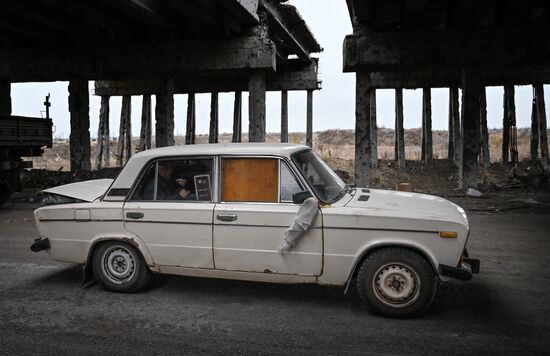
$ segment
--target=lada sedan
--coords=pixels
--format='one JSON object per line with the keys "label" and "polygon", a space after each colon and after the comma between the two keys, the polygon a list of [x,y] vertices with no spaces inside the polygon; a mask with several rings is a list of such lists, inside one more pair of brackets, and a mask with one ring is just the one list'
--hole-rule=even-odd
{"label": "lada sedan", "polygon": [[[468,219],[462,208],[440,197],[414,193],[349,187],[307,146],[291,144],[215,144],[168,147],[141,152],[132,157],[114,180],[106,179],[69,184],[46,190],[45,205],[35,211],[35,220],[40,236],[31,247],[33,251],[47,250],[53,260],[84,264],[84,275],[93,276],[108,290],[119,292],[136,292],[145,286],[152,273],[158,273],[279,283],[310,283],[348,288],[354,284],[362,300],[375,312],[388,316],[402,317],[417,315],[426,310],[433,301],[438,281],[447,277],[468,280],[479,270],[479,260],[468,258],[465,248],[469,233]],[[281,248],[292,229],[299,231],[294,241]],[[303,213],[307,201],[310,211]]]}

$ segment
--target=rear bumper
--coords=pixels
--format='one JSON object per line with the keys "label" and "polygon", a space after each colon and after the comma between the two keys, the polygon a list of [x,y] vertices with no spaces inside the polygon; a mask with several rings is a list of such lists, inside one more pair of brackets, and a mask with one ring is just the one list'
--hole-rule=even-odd
{"label": "rear bumper", "polygon": [[39,238],[34,240],[36,241],[31,245],[30,249],[34,252],[38,252],[44,250],[49,250],[50,248],[50,243],[48,238]]}
{"label": "rear bumper", "polygon": [[463,281],[467,281],[471,279],[473,274],[479,273],[480,265],[480,260],[472,258],[464,258],[460,266],[456,267],[445,265],[439,264],[439,274],[444,276],[453,278],[458,279]]}

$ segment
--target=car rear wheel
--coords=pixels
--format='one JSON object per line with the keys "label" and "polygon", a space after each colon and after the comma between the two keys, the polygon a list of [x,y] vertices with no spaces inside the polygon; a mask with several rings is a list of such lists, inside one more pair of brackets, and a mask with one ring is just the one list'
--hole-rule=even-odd
{"label": "car rear wheel", "polygon": [[151,273],[146,265],[140,252],[134,247],[126,243],[113,241],[109,241],[98,246],[95,251],[93,257],[93,268],[95,277],[101,282],[105,289],[117,292],[136,292],[145,286],[149,280]]}
{"label": "car rear wheel", "polygon": [[373,312],[386,316],[395,317],[409,317],[419,315],[429,308],[434,298],[436,289],[436,276],[429,262],[416,252],[402,248],[386,248],[374,252],[365,259],[360,268],[357,277],[357,286],[360,297]]}

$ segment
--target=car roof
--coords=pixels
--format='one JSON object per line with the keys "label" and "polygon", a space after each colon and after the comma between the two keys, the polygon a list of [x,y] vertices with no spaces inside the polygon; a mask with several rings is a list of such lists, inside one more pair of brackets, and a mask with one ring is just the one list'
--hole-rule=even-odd
{"label": "car roof", "polygon": [[223,144],[198,144],[190,145],[170,146],[143,151],[135,155],[135,157],[145,158],[169,156],[200,155],[274,155],[287,157],[296,152],[309,149],[308,146],[298,144],[282,143],[225,143]]}

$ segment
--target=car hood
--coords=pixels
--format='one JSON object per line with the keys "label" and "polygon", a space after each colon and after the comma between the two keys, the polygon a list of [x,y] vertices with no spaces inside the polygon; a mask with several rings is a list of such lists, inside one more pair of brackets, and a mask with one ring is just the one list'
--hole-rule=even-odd
{"label": "car hood", "polygon": [[54,194],[77,199],[88,202],[91,202],[103,195],[112,183],[114,179],[99,179],[97,180],[91,180],[80,182],[63,185],[43,190],[41,193]]}
{"label": "car hood", "polygon": [[363,208],[366,215],[390,218],[394,217],[403,219],[435,221],[446,221],[458,223],[469,229],[467,217],[464,210],[459,206],[443,198],[431,195],[418,193],[372,189],[364,189],[358,188],[353,198],[346,205],[346,207],[353,208]]}

